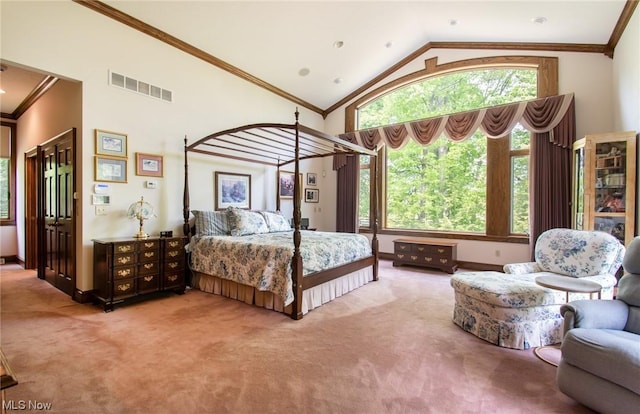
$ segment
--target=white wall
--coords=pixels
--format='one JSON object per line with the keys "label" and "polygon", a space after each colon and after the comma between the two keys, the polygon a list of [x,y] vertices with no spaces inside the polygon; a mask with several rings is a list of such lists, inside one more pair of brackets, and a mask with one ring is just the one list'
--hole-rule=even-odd
{"label": "white wall", "polygon": [[[614,119],[614,129],[618,131],[627,131],[631,130],[640,133],[640,7],[636,9],[615,50],[613,64],[613,89],[615,98],[613,107]],[[640,233],[638,229],[640,225],[640,209],[636,208],[636,236]],[[640,195],[640,181],[636,193]],[[640,144],[638,150],[638,160],[640,160]]]}
{"label": "white wall", "polygon": [[[186,134],[190,142],[216,131],[238,125],[259,122],[293,122],[296,105],[141,33],[72,2],[2,2],[0,33],[3,60],[82,82],[81,120],[69,121],[64,125],[78,127],[81,143],[78,149],[79,168],[84,171],[79,186],[81,220],[78,224],[79,249],[77,261],[77,287],[82,290],[92,289],[92,238],[135,235],[136,223],[124,217],[127,207],[142,195],[156,207],[158,219],[145,222],[145,230],[153,234],[166,230],[182,231],[183,157],[183,139]],[[93,192],[94,132],[96,128],[128,134],[128,184],[111,184],[112,203],[106,216],[96,216],[89,199]],[[247,167],[222,163],[218,166],[195,160],[190,166],[192,206],[213,209],[213,171],[247,171]],[[173,91],[174,103],[168,103],[113,87],[108,84],[109,69]],[[135,152],[164,155],[164,176],[155,190],[144,188],[145,177],[135,175]],[[267,194],[275,194],[275,172],[249,166],[252,175],[254,208],[276,206]],[[309,127],[322,129],[324,122],[318,114],[301,108],[300,121]],[[36,142],[19,143],[18,160],[23,159],[25,147],[34,146]],[[34,110],[24,116],[24,125],[38,122]],[[21,235],[18,257],[24,258],[24,241]],[[18,222],[24,222],[24,208],[20,204]],[[306,210],[314,205],[302,205]],[[44,126],[51,130],[57,130],[52,126]],[[42,138],[51,138],[47,132]]]}

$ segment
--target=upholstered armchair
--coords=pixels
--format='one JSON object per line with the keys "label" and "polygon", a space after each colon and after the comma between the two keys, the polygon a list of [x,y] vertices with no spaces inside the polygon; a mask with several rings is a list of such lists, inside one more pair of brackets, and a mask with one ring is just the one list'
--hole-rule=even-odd
{"label": "upholstered armchair", "polygon": [[[579,278],[583,281],[590,281],[602,286],[601,297],[611,299],[616,281],[615,274],[621,265],[625,250],[615,237],[603,232],[562,229],[553,229],[540,234],[535,247],[535,262],[504,265],[504,272],[485,271],[481,272],[459,272],[450,277],[455,299],[453,322],[466,331],[484,340],[503,347],[521,349],[561,343],[563,331],[563,318],[560,314],[560,306],[567,302],[567,292],[542,286],[535,281],[539,276],[560,275],[569,278]],[[570,293],[570,299],[590,299],[589,293]]]}
{"label": "upholstered armchair", "polygon": [[547,275],[561,275],[579,278],[586,278],[603,286],[601,298],[612,298],[614,285],[618,282],[615,275],[622,263],[625,252],[624,246],[614,237],[608,233],[597,231],[586,231],[561,228],[546,230],[541,234],[536,242],[534,252],[535,262],[529,262],[509,264],[504,265],[503,269],[505,273],[516,275],[528,274]]}
{"label": "upholstered armchair", "polygon": [[637,412],[640,406],[640,237],[636,237],[628,246],[623,265],[626,273],[619,281],[616,300],[589,301],[585,300],[574,301],[562,306],[560,311],[564,318],[564,329],[565,333],[561,349],[562,354],[557,373],[557,380],[560,390],[577,401],[599,412],[606,413],[626,413]]}

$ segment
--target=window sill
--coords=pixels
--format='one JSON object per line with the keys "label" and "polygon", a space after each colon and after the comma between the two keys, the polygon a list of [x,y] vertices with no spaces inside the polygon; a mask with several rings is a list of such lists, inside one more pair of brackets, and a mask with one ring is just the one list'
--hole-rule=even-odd
{"label": "window sill", "polygon": [[[445,239],[468,240],[475,240],[491,242],[500,242],[524,244],[529,244],[529,236],[517,234],[503,236],[480,234],[473,233],[451,232],[421,231],[416,230],[384,229],[378,231],[377,235],[388,235],[412,237],[441,238]],[[360,228],[359,232],[364,234],[373,232],[368,228]]]}

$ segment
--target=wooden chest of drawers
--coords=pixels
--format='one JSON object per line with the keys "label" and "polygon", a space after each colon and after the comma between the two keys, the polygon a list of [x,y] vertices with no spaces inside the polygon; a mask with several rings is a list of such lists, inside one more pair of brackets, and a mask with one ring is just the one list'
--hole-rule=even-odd
{"label": "wooden chest of drawers", "polygon": [[175,237],[171,238],[154,238],[140,239],[122,238],[94,239],[94,260],[93,264],[94,274],[94,296],[96,300],[103,303],[105,311],[111,311],[115,304],[123,302],[129,298],[160,291],[172,290],[178,293],[183,293],[185,289],[185,255],[184,246],[186,242],[186,237]]}
{"label": "wooden chest of drawers", "polygon": [[410,265],[440,269],[452,274],[457,268],[457,242],[451,242],[442,240],[415,238],[394,239],[394,255],[393,266]]}

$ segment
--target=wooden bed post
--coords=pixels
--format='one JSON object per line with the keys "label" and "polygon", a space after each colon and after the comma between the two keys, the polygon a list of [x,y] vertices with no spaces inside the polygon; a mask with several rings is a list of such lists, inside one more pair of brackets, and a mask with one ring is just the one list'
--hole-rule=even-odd
{"label": "wooden bed post", "polygon": [[292,261],[292,278],[294,298],[292,304],[291,317],[297,320],[303,318],[302,309],[303,279],[303,271],[302,260],[300,251],[301,237],[300,229],[301,215],[301,180],[298,179],[300,170],[299,161],[299,113],[296,107],[295,118],[295,136],[294,179],[293,210],[294,232],[294,251]]}
{"label": "wooden bed post", "polygon": [[187,152],[188,154],[187,141],[187,137],[185,134],[184,143],[184,179],[183,202],[183,217],[184,221],[183,228],[183,234],[188,237],[190,236],[189,215],[189,194],[188,171],[188,159]]}
{"label": "wooden bed post", "polygon": [[379,181],[378,172],[378,159],[377,155],[372,157],[373,172],[372,175],[372,182],[371,186],[373,203],[372,204],[373,232],[371,245],[372,249],[372,254],[374,255],[375,259],[373,267],[373,280],[378,281],[378,265],[379,259],[378,255],[379,249],[377,234],[378,218],[379,204],[378,197],[379,189],[378,185]]}

